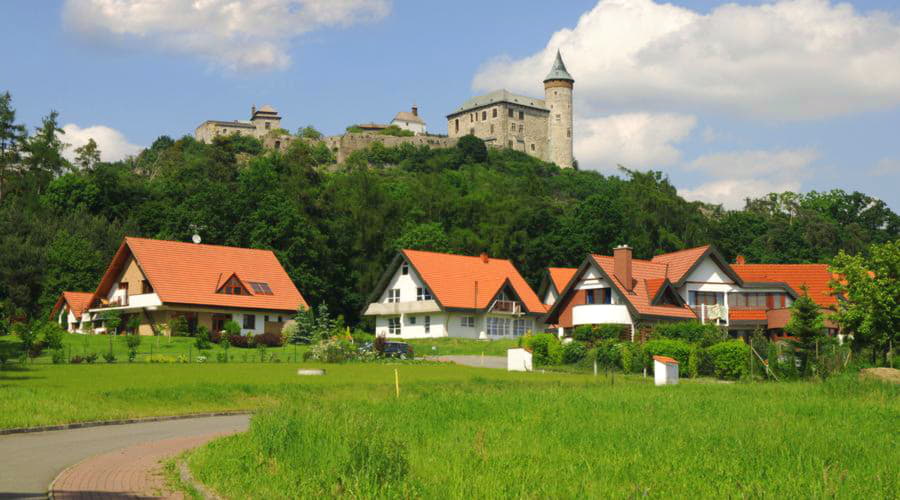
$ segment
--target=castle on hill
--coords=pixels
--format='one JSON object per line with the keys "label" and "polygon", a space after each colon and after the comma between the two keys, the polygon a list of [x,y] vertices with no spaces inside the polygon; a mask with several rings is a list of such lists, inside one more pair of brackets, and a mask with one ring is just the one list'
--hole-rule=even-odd
{"label": "castle on hill", "polygon": [[[471,98],[447,116],[447,136],[428,135],[425,123],[414,104],[410,112],[400,111],[388,125],[371,123],[355,126],[359,130],[322,139],[333,152],[338,162],[344,161],[352,152],[369,147],[373,142],[380,142],[388,147],[403,144],[424,145],[430,147],[452,147],[461,136],[473,135],[485,141],[488,147],[513,149],[568,169],[575,165],[573,150],[573,97],[574,79],[567,70],[561,55],[558,51],[554,62],[544,81],[544,99],[514,94],[504,89]],[[210,143],[215,137],[235,134],[252,136],[261,140],[266,147],[279,150],[296,138],[281,129],[281,118],[275,109],[267,105],[258,110],[253,106],[250,121],[226,121],[208,120],[195,129],[195,138],[199,141]],[[380,133],[389,127],[395,127],[412,132],[411,136],[384,135]]]}

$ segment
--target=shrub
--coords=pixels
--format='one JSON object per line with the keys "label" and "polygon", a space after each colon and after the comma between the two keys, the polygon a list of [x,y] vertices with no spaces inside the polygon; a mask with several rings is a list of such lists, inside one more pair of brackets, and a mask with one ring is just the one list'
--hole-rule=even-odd
{"label": "shrub", "polygon": [[115,363],[116,361],[116,357],[111,351],[103,354],[104,360],[108,363]]}
{"label": "shrub", "polygon": [[572,337],[576,340],[584,342],[591,346],[595,345],[599,342],[607,340],[617,340],[621,338],[625,330],[629,326],[616,324],[603,324],[599,325],[582,325],[576,328]]}
{"label": "shrub", "polygon": [[562,362],[565,364],[574,364],[579,362],[586,357],[588,349],[583,342],[574,341],[563,346],[562,351]]}
{"label": "shrub", "polygon": [[43,352],[46,347],[46,343],[42,340],[38,340],[32,344],[29,348],[27,352],[28,356],[32,358],[36,358],[40,356]]}
{"label": "shrub", "polygon": [[134,362],[137,356],[137,350],[141,343],[141,336],[136,332],[134,333],[130,333],[125,336],[125,342],[129,350],[128,357],[128,362]]}
{"label": "shrub", "polygon": [[61,349],[55,349],[52,353],[52,360],[53,364],[61,364],[65,362],[65,352]]}
{"label": "shrub", "polygon": [[88,354],[83,358],[86,363],[91,364],[95,363],[98,360],[99,356],[97,353],[91,353],[89,354]]}
{"label": "shrub", "polygon": [[217,344],[221,343],[222,339],[226,338],[222,331],[210,331],[208,334],[208,338],[211,343]]}
{"label": "shrub", "polygon": [[621,347],[613,340],[605,340],[598,343],[595,348],[596,352],[596,362],[602,367],[609,369],[620,365],[621,361]]}
{"label": "shrub", "polygon": [[684,321],[663,323],[659,323],[653,326],[652,335],[654,339],[661,338],[681,340],[690,343],[694,343],[706,347],[725,340],[726,336],[723,330],[712,324],[705,324],[695,321]]}
{"label": "shrub", "polygon": [[48,349],[56,350],[63,348],[63,339],[65,331],[63,329],[58,323],[51,321],[47,321],[42,324],[39,329],[39,333]]}
{"label": "shrub", "polygon": [[254,337],[254,341],[257,346],[276,347],[281,347],[284,343],[284,339],[281,334],[277,333],[263,333]]}
{"label": "shrub", "polygon": [[289,342],[296,337],[299,331],[299,327],[295,320],[290,320],[284,324],[281,331],[281,335],[283,339],[282,344]]}
{"label": "shrub", "polygon": [[562,361],[562,346],[557,336],[549,333],[541,333],[539,334],[527,335],[523,337],[523,346],[531,351],[533,355],[533,361],[536,366],[559,365]]}
{"label": "shrub", "polygon": [[30,354],[33,345],[37,342],[37,333],[36,329],[31,327],[34,326],[21,322],[14,324],[12,328],[13,334],[19,337],[21,342],[23,351]]}
{"label": "shrub", "polygon": [[358,344],[363,344],[375,341],[375,335],[362,330],[354,330],[351,336],[354,342]]}
{"label": "shrub", "polygon": [[689,356],[686,373],[685,373],[688,377],[695,378],[699,376],[700,372],[700,366],[701,348],[695,344],[691,349]]}
{"label": "shrub", "polygon": [[735,380],[747,375],[748,370],[749,352],[749,346],[742,341],[738,340],[727,341],[712,346],[706,349],[713,367],[714,373],[719,378]]}
{"label": "shrub", "polygon": [[201,325],[197,330],[195,341],[195,345],[198,350],[207,350],[211,348],[211,343],[209,337],[209,331],[206,327]]}
{"label": "shrub", "polygon": [[386,341],[386,337],[383,335],[377,335],[373,343],[373,350],[376,354],[380,356],[384,354]]}
{"label": "shrub", "polygon": [[687,366],[692,348],[690,344],[680,340],[666,339],[658,339],[649,341],[643,344],[643,349],[644,356],[643,360],[644,366],[652,366],[652,356],[665,356],[673,358],[678,361],[681,366]]}
{"label": "shrub", "polygon": [[354,359],[358,356],[358,348],[349,340],[335,337],[330,339],[324,340],[313,345],[304,355],[304,359],[309,359],[327,363],[338,363]]}
{"label": "shrub", "polygon": [[79,355],[75,355],[70,358],[69,362],[72,364],[79,364],[85,361],[85,358]]}
{"label": "shrub", "polygon": [[186,320],[184,316],[176,316],[171,318],[168,322],[168,328],[169,334],[173,337],[182,337],[188,335],[188,325]]}
{"label": "shrub", "polygon": [[232,335],[228,337],[229,344],[234,347],[247,348],[254,346],[254,337],[249,335],[246,336],[237,334],[239,335]]}
{"label": "shrub", "polygon": [[230,320],[224,323],[224,331],[226,332],[226,336],[230,338],[230,337],[237,336],[241,334],[241,327],[236,321]]}
{"label": "shrub", "polygon": [[620,365],[624,373],[630,373],[634,371],[634,366],[637,359],[635,355],[636,346],[632,343],[621,343],[617,345],[620,357]]}

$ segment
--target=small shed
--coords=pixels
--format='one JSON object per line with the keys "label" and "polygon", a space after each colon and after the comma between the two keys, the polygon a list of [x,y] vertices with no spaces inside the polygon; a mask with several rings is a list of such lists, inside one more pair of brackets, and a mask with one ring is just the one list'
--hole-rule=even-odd
{"label": "small shed", "polygon": [[679,365],[678,361],[672,358],[664,356],[653,356],[654,366],[654,375],[655,385],[659,386],[678,383],[679,373]]}
{"label": "small shed", "polygon": [[507,353],[507,363],[508,371],[524,371],[529,372],[533,370],[532,365],[532,353],[523,348],[516,348],[514,349],[508,349]]}

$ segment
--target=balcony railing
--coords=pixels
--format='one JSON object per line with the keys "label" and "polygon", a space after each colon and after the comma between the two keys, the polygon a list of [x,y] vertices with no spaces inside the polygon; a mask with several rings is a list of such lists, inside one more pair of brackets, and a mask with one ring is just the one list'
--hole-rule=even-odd
{"label": "balcony railing", "polygon": [[690,306],[702,323],[710,323],[722,325],[729,325],[729,306],[722,304],[716,304],[712,305],[704,304]]}
{"label": "balcony railing", "polygon": [[490,312],[504,314],[522,314],[522,308],[520,303],[516,301],[506,300],[501,300],[497,299],[494,303],[490,309]]}

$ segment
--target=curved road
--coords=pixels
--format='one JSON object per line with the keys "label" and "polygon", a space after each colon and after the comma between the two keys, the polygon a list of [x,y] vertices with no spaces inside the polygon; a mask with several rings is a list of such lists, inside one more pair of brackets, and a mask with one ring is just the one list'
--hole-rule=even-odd
{"label": "curved road", "polygon": [[64,469],[89,457],[145,442],[218,433],[240,432],[247,428],[251,415],[235,415],[231,416],[203,417],[154,422],[116,425],[0,436],[0,499],[11,498],[46,498],[49,485]]}

